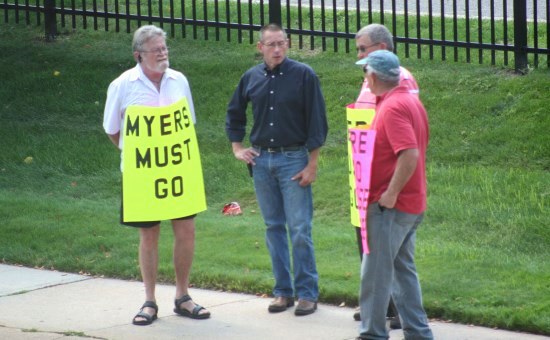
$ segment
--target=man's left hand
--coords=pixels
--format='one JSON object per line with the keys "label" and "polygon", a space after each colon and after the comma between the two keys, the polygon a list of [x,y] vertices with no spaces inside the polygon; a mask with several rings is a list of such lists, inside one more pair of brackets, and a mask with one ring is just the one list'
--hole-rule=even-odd
{"label": "man's left hand", "polygon": [[314,182],[316,179],[316,169],[311,169],[311,167],[307,166],[305,168],[297,174],[290,179],[294,180],[298,180],[299,178],[299,185],[303,187],[307,186]]}
{"label": "man's left hand", "polygon": [[398,195],[394,195],[390,194],[387,190],[381,196],[378,202],[379,205],[385,208],[390,209],[394,208],[397,200]]}

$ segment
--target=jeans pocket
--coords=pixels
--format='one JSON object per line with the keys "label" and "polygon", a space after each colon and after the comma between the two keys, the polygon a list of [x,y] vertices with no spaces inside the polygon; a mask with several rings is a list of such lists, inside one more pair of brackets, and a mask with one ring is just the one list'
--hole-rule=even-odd
{"label": "jeans pocket", "polygon": [[419,223],[419,217],[421,221],[421,215],[412,214],[403,212],[400,211],[396,216],[395,219],[395,223],[401,226],[409,226],[409,227]]}
{"label": "jeans pocket", "polygon": [[298,159],[303,158],[308,156],[308,153],[305,147],[304,148],[299,150],[285,151],[283,153],[284,156],[288,158],[294,159]]}

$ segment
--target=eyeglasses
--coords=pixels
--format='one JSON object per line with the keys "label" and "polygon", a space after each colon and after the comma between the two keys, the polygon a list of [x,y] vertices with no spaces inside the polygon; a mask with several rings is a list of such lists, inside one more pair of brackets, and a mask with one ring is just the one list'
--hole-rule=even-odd
{"label": "eyeglasses", "polygon": [[167,47],[163,47],[161,48],[157,48],[149,51],[145,50],[140,51],[140,52],[145,53],[153,53],[159,55],[166,53],[169,53],[169,48]]}
{"label": "eyeglasses", "polygon": [[376,43],[374,43],[370,45],[366,46],[362,46],[358,48],[358,51],[362,53],[364,53],[370,48],[380,44],[380,42]]}
{"label": "eyeglasses", "polygon": [[261,42],[263,45],[269,48],[273,48],[277,47],[282,48],[287,44],[287,40],[283,40],[281,41],[271,42],[267,43]]}
{"label": "eyeglasses", "polygon": [[368,70],[368,66],[366,63],[362,68],[364,73],[367,74]]}

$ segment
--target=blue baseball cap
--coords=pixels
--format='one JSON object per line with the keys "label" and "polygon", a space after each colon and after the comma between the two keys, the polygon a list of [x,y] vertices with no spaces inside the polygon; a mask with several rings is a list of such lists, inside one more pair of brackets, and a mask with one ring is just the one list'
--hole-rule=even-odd
{"label": "blue baseball cap", "polygon": [[392,52],[385,50],[378,50],[369,54],[369,56],[360,60],[355,63],[358,65],[366,65],[375,71],[379,74],[385,75],[389,77],[395,77],[399,76],[400,72],[400,67],[399,58]]}

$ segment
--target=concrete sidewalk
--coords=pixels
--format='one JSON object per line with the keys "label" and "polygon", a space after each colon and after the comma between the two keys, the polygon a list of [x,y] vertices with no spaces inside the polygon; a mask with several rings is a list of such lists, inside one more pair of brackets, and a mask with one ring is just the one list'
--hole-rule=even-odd
{"label": "concrete sidewalk", "polygon": [[[291,308],[286,312],[274,314],[267,313],[267,306],[271,299],[250,295],[203,290],[191,288],[190,293],[194,300],[211,311],[212,317],[206,320],[194,320],[176,315],[172,312],[175,287],[168,285],[157,285],[157,302],[159,306],[159,319],[150,326],[133,326],[130,321],[143,302],[143,286],[141,282],[107,279],[0,264],[0,339],[177,339],[220,339],[243,340],[254,339],[271,340],[318,339],[337,340],[356,339],[358,323],[352,319],[353,309],[320,304],[317,312],[309,316],[295,317]],[[549,337],[441,322],[430,322],[436,339],[453,340],[525,340],[550,339]],[[390,339],[403,339],[401,330],[390,332]]]}

